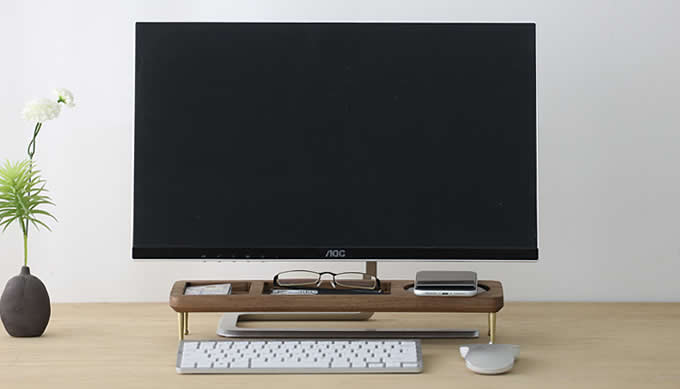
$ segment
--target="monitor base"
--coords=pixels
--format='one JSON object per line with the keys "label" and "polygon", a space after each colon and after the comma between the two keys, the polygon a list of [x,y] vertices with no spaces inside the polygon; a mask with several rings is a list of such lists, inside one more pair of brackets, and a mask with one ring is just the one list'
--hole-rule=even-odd
{"label": "monitor base", "polygon": [[[307,337],[352,338],[479,338],[479,331],[471,329],[353,329],[329,328],[320,329],[298,328],[249,328],[239,327],[239,322],[246,321],[358,321],[367,320],[373,316],[374,312],[305,312],[295,313],[277,312],[250,313],[233,312],[224,314],[218,323],[217,335],[232,338],[302,338]],[[368,260],[365,265],[365,273],[377,277],[377,262]]]}
{"label": "monitor base", "polygon": [[479,331],[472,329],[384,329],[326,328],[322,329],[298,328],[247,328],[239,327],[238,323],[242,321],[321,321],[366,320],[371,317],[373,313],[349,313],[345,312],[331,313],[312,313],[308,312],[300,313],[248,313],[232,312],[224,314],[220,320],[217,330],[217,335],[232,338],[307,338],[311,337],[326,338],[375,338],[379,339],[386,338],[479,338]]}

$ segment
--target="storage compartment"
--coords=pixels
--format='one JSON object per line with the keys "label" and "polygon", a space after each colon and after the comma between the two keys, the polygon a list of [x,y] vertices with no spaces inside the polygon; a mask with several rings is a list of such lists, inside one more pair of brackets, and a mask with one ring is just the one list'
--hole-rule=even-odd
{"label": "storage compartment", "polygon": [[231,283],[231,295],[245,295],[249,294],[251,283],[250,281],[231,281],[227,282],[223,281],[190,281],[186,283],[185,289],[190,286],[210,285],[215,284]]}

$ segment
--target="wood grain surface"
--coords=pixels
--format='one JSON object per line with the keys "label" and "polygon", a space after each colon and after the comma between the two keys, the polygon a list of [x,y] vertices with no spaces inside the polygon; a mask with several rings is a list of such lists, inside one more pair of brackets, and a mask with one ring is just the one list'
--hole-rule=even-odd
{"label": "wood grain surface", "polygon": [[[192,376],[175,374],[175,365],[177,346],[176,313],[164,303],[152,304],[54,304],[52,320],[42,338],[11,338],[3,330],[0,334],[0,388],[14,389],[33,388],[68,389],[91,388],[254,388],[300,389],[305,388],[393,388],[397,389],[432,388],[624,388],[680,388],[680,304],[564,303],[508,303],[498,315],[498,342],[520,344],[521,356],[512,372],[499,376],[478,376],[466,369],[457,349],[466,340],[423,340],[424,370],[423,374],[381,375],[214,375]],[[487,314],[382,313],[367,322],[333,324],[333,326],[363,327],[370,326],[395,327],[470,327],[482,330],[486,327]],[[219,313],[191,314],[189,339],[216,338],[215,333]],[[271,323],[247,323],[247,326],[271,326]],[[483,336],[473,342],[487,342],[487,337]]]}

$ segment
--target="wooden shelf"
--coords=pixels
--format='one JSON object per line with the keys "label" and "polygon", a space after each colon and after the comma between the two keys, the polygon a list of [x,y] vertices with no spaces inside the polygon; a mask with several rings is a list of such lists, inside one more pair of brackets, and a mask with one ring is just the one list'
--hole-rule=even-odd
{"label": "wooden shelf", "polygon": [[[421,297],[414,295],[410,289],[413,285],[413,280],[380,280],[384,293],[376,295],[307,295],[301,296],[279,295],[271,295],[272,281],[258,280],[254,281],[238,280],[203,280],[201,281],[176,281],[171,290],[169,304],[171,308],[180,313],[193,312],[458,312],[495,313],[501,310],[504,304],[502,284],[498,281],[482,280],[477,283],[486,291],[473,297]],[[217,283],[232,283],[232,294],[224,296],[198,295],[183,295],[187,286],[213,284]]]}

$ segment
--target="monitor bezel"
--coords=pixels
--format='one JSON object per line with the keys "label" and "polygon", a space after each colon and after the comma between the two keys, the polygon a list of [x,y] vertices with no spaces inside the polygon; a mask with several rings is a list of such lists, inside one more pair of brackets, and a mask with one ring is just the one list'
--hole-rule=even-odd
{"label": "monitor bezel", "polygon": [[[130,235],[132,261],[179,260],[210,262],[321,262],[329,261],[340,262],[391,261],[407,262],[440,261],[451,262],[526,262],[533,263],[538,261],[540,244],[539,169],[539,93],[538,84],[539,78],[538,33],[536,21],[497,21],[489,22],[479,21],[459,22],[437,21],[233,21],[231,22],[135,22],[135,36],[133,49],[135,57],[134,69],[135,79],[135,88],[133,94],[133,119],[136,123],[136,43],[137,39],[136,28],[138,24],[205,24],[226,23],[281,24],[291,23],[366,24],[492,24],[529,24],[534,26],[535,80],[536,97],[535,101],[536,121],[536,225],[537,248],[444,248],[422,247],[326,247],[210,248],[180,247],[135,247],[133,226],[134,214],[134,187],[135,125],[131,134],[132,140],[131,224]],[[342,255],[327,255],[332,251],[344,253]]]}
{"label": "monitor bezel", "polygon": [[376,261],[469,260],[538,260],[538,248],[533,249],[511,248],[486,249],[470,248],[429,248],[407,247],[350,247],[346,248],[340,247],[310,248],[306,247],[270,248],[227,248],[155,247],[133,247],[132,252],[133,259],[194,259],[224,261],[235,261],[239,260],[254,261],[329,261]]}

